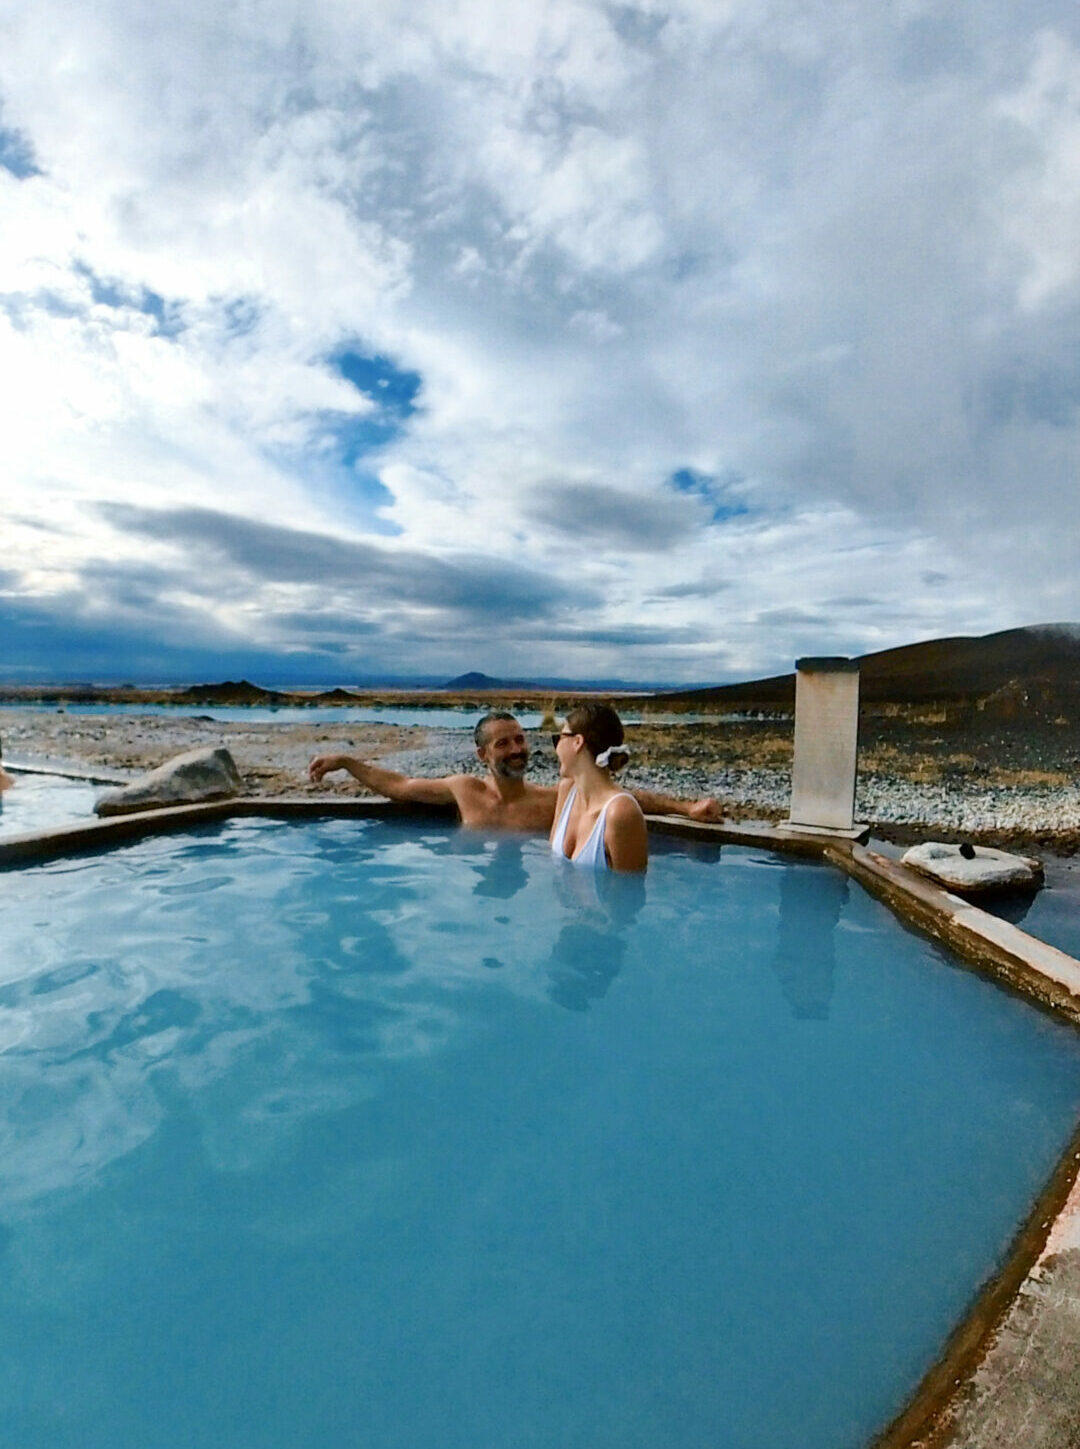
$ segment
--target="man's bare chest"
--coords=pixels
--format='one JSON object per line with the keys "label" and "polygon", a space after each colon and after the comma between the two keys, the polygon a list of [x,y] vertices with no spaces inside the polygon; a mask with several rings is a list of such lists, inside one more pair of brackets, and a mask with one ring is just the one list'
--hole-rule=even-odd
{"label": "man's bare chest", "polygon": [[553,815],[553,802],[543,794],[529,795],[515,801],[508,802],[494,798],[487,791],[470,795],[458,802],[463,823],[469,826],[536,831],[549,831]]}

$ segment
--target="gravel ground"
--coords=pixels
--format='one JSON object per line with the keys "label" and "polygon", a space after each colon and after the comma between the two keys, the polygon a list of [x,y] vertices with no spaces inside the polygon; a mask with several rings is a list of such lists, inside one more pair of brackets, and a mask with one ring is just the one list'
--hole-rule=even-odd
{"label": "gravel ground", "polygon": [[[335,777],[314,788],[306,779],[307,761],[318,752],[351,752],[409,774],[440,775],[478,769],[469,735],[465,731],[373,725],[222,722],[198,716],[94,716],[6,708],[0,716],[6,758],[17,763],[109,770],[133,776],[188,748],[224,744],[232,753],[252,794],[353,794],[359,788],[346,777]],[[1080,777],[1041,755],[1033,763],[1054,766],[1002,784],[1003,773],[972,757],[971,768],[957,767],[959,739],[911,739],[892,743],[889,769],[878,768],[881,741],[875,740],[857,786],[857,817],[886,837],[964,836],[1013,844],[1039,844],[1068,854],[1080,847]],[[755,728],[652,724],[629,733],[635,751],[624,782],[689,797],[714,795],[732,818],[781,819],[787,814],[790,788],[790,726]],[[535,735],[530,779],[548,783],[556,778],[550,742]],[[996,758],[1016,759],[1018,737],[989,742]]]}

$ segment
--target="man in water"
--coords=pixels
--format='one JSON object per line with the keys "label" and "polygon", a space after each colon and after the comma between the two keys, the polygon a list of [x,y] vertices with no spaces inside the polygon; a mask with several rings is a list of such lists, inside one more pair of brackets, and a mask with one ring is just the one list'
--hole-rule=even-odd
{"label": "man in water", "polygon": [[[346,755],[319,755],[310,762],[309,776],[316,784],[332,771],[345,770],[366,787],[395,801],[434,805],[456,805],[463,826],[548,832],[553,824],[557,787],[526,783],[524,778],[529,762],[529,749],[524,731],[514,716],[501,711],[485,715],[477,724],[474,735],[478,759],[488,768],[485,778],[464,774],[435,778],[411,778]],[[680,814],[699,821],[718,821],[723,818],[718,803],[709,797],[690,802],[652,790],[631,791],[646,814]]]}

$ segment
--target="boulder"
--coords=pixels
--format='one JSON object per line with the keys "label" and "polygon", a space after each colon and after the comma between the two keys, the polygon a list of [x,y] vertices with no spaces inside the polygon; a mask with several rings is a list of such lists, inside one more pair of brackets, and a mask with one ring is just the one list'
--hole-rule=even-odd
{"label": "boulder", "polygon": [[223,747],[194,749],[178,755],[123,787],[105,794],[95,804],[95,811],[100,817],[232,797],[242,790],[242,781],[230,752]]}
{"label": "boulder", "polygon": [[931,842],[912,847],[902,856],[902,862],[950,890],[963,895],[986,895],[994,893],[1039,889],[1043,880],[1043,866],[1038,860],[987,847],[962,846]]}

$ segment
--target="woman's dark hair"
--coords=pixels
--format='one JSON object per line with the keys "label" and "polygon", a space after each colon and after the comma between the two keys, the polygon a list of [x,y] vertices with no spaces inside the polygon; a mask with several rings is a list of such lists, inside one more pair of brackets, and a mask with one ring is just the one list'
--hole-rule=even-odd
{"label": "woman's dark hair", "polygon": [[[623,726],[617,712],[608,704],[597,701],[585,701],[572,706],[566,717],[567,727],[570,732],[582,735],[587,748],[594,759],[608,749],[622,744],[624,740]],[[608,763],[608,768],[614,771],[622,768],[629,758],[629,753],[614,749]]]}

